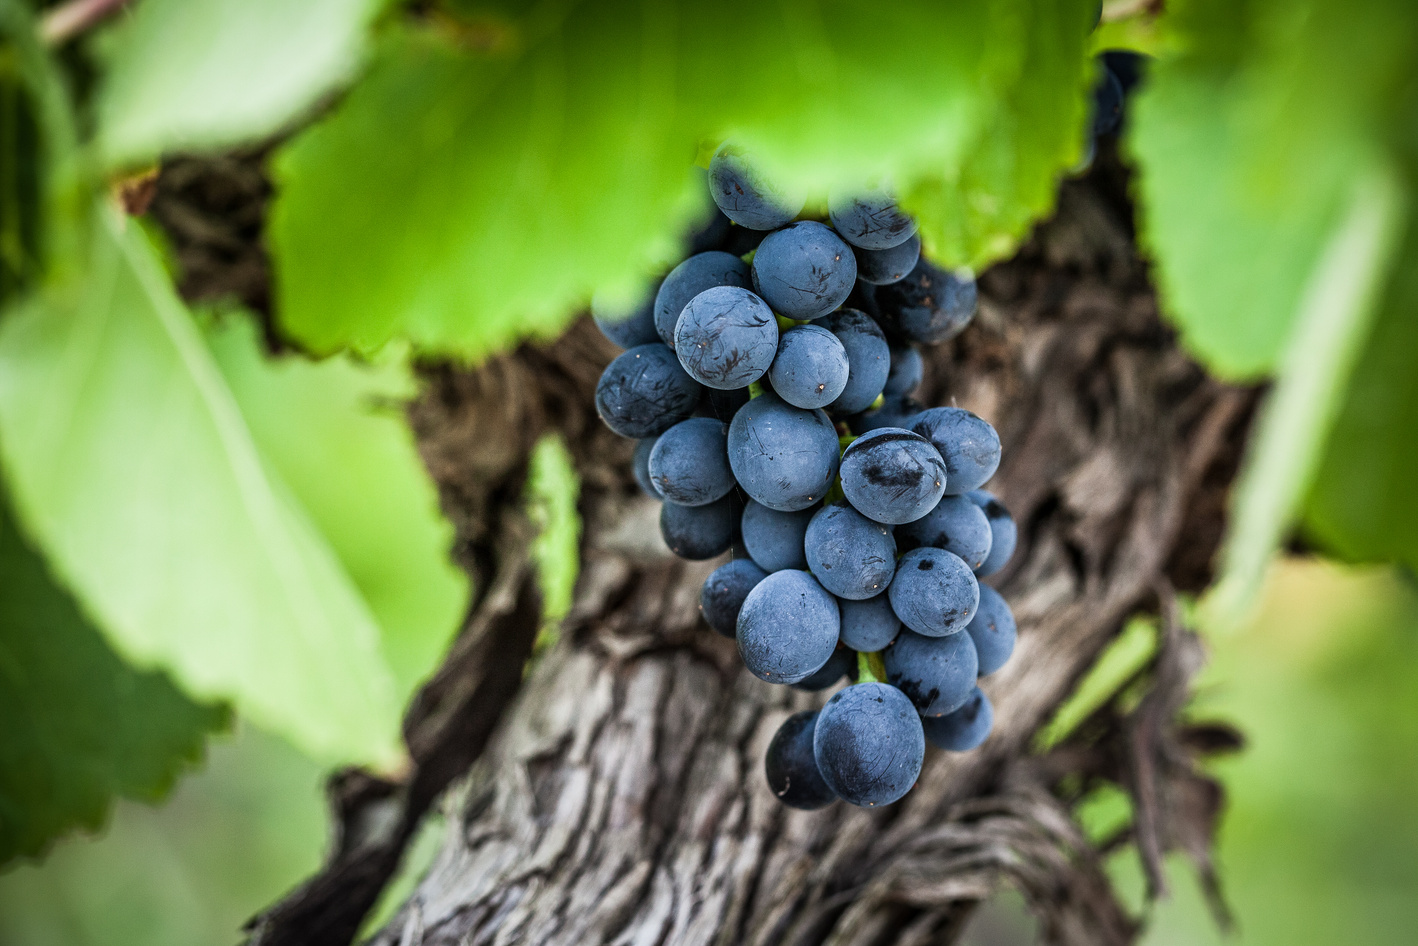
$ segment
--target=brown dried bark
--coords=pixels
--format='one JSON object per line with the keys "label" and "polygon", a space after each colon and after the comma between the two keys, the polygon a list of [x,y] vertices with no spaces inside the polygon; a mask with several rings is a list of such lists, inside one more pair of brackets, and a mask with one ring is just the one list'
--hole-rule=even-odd
{"label": "brown dried bark", "polygon": [[[638,494],[629,475],[631,445],[609,433],[594,415],[593,385],[614,350],[584,319],[552,345],[524,347],[472,370],[429,366],[429,389],[410,414],[480,595],[447,662],[411,708],[405,728],[414,766],[396,783],[348,772],[332,784],[340,842],[323,872],[252,923],[255,943],[347,943],[393,870],[418,821],[447,784],[448,831],[436,862],[378,943],[904,944],[951,941],[972,905],[1005,881],[1022,889],[1053,943],[1130,943],[1138,926],[1113,897],[1094,850],[1070,818],[1069,803],[1101,777],[1129,787],[1139,800],[1135,833],[1150,869],[1172,845],[1191,853],[1213,884],[1206,846],[1221,803],[1218,790],[1190,767],[1197,750],[1235,745],[1234,733],[1179,728],[1174,720],[1196,661],[1196,643],[1170,621],[1151,696],[1130,716],[1105,706],[1068,742],[1041,756],[1030,750],[1033,738],[1130,615],[1171,607],[1171,590],[1204,586],[1255,395],[1213,381],[1186,357],[1158,317],[1154,295],[1134,248],[1122,179],[1114,167],[1064,187],[1058,212],[1017,257],[981,277],[981,315],[959,340],[928,352],[924,401],[961,404],[995,423],[1004,444],[1004,463],[991,486],[1015,513],[1022,533],[1014,561],[993,581],[1013,605],[1021,631],[1015,658],[984,685],[997,709],[995,733],[979,751],[956,756],[931,752],[916,789],[888,810],[789,811],[776,803],[761,780],[762,751],[782,718],[823,698],[761,683],[740,668],[733,646],[698,621],[698,586],[715,564],[677,562],[658,539],[655,505]],[[520,496],[529,449],[547,431],[565,438],[582,479],[583,570],[559,645],[522,672],[540,618]],[[234,277],[199,243],[179,241],[179,251],[261,303],[265,260],[233,243]],[[156,210],[200,234],[203,212],[160,188]],[[202,279],[183,288],[201,297]]]}

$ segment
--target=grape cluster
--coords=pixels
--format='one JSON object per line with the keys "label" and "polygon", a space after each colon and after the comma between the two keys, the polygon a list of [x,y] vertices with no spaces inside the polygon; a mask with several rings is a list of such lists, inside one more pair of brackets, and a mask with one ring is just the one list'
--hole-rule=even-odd
{"label": "grape cluster", "polygon": [[713,199],[728,221],[727,246],[751,248],[741,256],[715,248],[692,255],[663,278],[652,300],[630,314],[592,310],[604,333],[627,350],[608,365],[596,389],[597,411],[615,433],[638,439],[633,470],[642,491],[663,502],[659,525],[668,548],[685,559],[704,560],[732,551],[732,559],[709,575],[700,594],[703,617],[716,632],[734,638],[747,669],[764,681],[818,691],[852,678],[820,711],[795,714],[782,725],[768,749],[765,767],[770,788],[788,806],[814,810],[840,798],[862,807],[889,804],[907,793],[920,774],[927,742],[951,751],[973,750],[989,735],[994,711],[976,680],[1002,667],[1015,646],[1015,621],[1001,595],[977,580],[1002,569],[1015,548],[1016,530],[1009,512],[983,487],[1000,463],[1000,439],[987,421],[956,407],[926,407],[910,397],[924,376],[918,344],[945,341],[963,330],[977,309],[975,283],[923,260],[915,224],[884,191],[829,198],[829,222],[800,218],[805,201],[761,178],[742,152],[726,144],[714,155],[708,176]]}

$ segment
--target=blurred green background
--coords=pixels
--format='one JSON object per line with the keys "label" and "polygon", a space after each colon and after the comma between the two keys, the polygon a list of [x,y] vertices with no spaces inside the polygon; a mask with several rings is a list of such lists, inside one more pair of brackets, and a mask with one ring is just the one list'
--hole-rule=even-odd
{"label": "blurred green background", "polygon": [[[1199,682],[1193,718],[1230,720],[1246,732],[1248,749],[1215,765],[1230,794],[1217,852],[1224,886],[1238,920],[1235,936],[1224,937],[1210,920],[1189,864],[1175,858],[1170,865],[1173,897],[1153,907],[1146,942],[1153,946],[1222,943],[1268,946],[1411,943],[1418,919],[1418,799],[1418,589],[1393,571],[1289,558],[1273,566],[1256,616],[1235,630],[1208,634],[1212,661]],[[169,945],[234,942],[240,924],[318,866],[326,839],[319,768],[279,739],[240,723],[235,733],[214,740],[203,770],[185,779],[162,808],[120,800],[102,837],[63,840],[43,866],[17,866],[0,878],[0,942],[30,946]],[[1141,877],[1131,851],[1118,855],[1110,865],[1132,905],[1141,905]],[[430,860],[439,836],[436,824],[425,832],[410,858],[410,875]]]}

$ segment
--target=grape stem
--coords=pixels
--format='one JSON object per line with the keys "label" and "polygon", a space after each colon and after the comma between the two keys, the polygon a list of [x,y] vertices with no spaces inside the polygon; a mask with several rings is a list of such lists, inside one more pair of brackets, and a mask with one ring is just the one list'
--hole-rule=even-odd
{"label": "grape stem", "polygon": [[887,676],[880,650],[876,652],[858,652],[858,683],[869,682],[885,682]]}

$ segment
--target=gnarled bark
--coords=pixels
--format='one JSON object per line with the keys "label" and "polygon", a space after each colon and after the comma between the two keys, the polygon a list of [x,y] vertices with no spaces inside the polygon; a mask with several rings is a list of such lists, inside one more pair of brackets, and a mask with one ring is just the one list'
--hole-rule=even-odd
{"label": "gnarled bark", "polygon": [[[761,776],[762,752],[783,717],[824,697],[761,683],[742,670],[733,646],[698,620],[698,586],[716,563],[677,562],[659,540],[655,505],[638,494],[629,475],[631,444],[612,435],[594,415],[594,382],[615,350],[584,320],[552,345],[527,346],[470,371],[431,365],[429,389],[410,414],[481,595],[448,661],[412,706],[405,728],[414,767],[401,783],[347,774],[333,784],[342,839],[323,872],[252,923],[256,943],[347,943],[389,876],[422,814],[448,784],[448,830],[439,857],[395,920],[375,938],[379,944],[583,943],[903,944],[950,941],[973,904],[1005,880],[1021,888],[1056,943],[1127,944],[1137,927],[1113,897],[1094,850],[1069,816],[1078,785],[1104,776],[1128,787],[1138,799],[1137,836],[1150,868],[1166,846],[1183,847],[1203,865],[1220,795],[1189,768],[1197,749],[1234,744],[1232,733],[1178,730],[1173,718],[1195,662],[1196,644],[1170,620],[1151,698],[1126,719],[1106,706],[1069,742],[1042,756],[1030,750],[1034,736],[1130,615],[1150,609],[1172,615],[1171,590],[1203,587],[1255,395],[1211,380],[1183,354],[1159,318],[1144,267],[1135,255],[1119,176],[1098,172],[1064,187],[1058,213],[1017,257],[981,277],[981,314],[960,339],[928,351],[924,401],[963,405],[995,423],[1004,444],[1004,462],[991,486],[1018,517],[1021,544],[1010,566],[993,580],[1014,608],[1021,632],[1013,660],[983,684],[996,708],[996,731],[980,750],[955,756],[931,751],[917,787],[898,804],[873,812],[839,804],[811,814],[784,809],[770,795]],[[519,497],[529,450],[542,433],[563,435],[582,476],[583,567],[559,645],[522,672],[540,618]],[[179,251],[210,263],[199,244],[179,242]]]}

